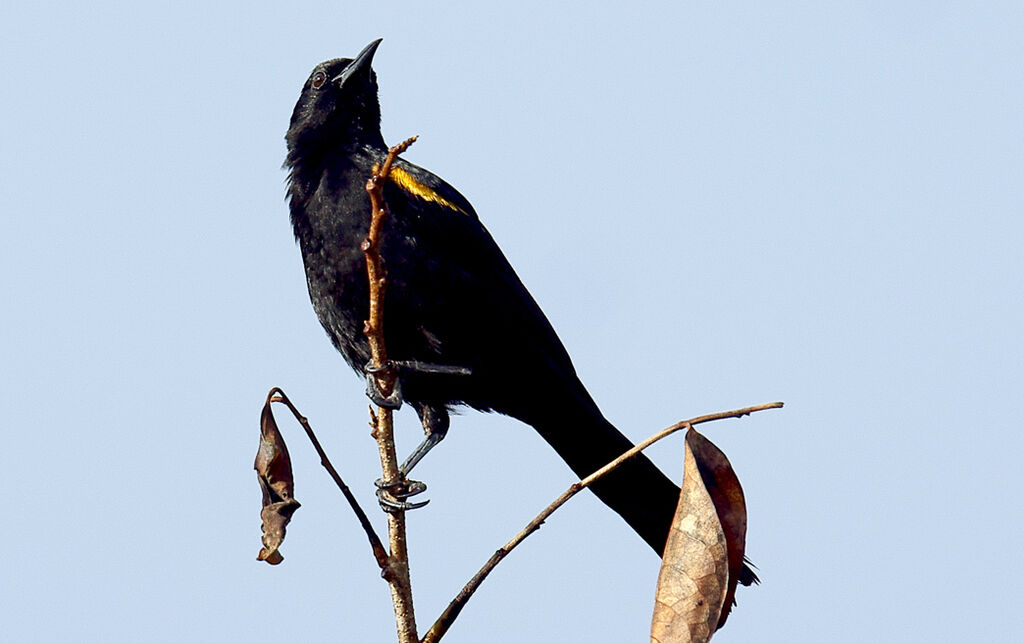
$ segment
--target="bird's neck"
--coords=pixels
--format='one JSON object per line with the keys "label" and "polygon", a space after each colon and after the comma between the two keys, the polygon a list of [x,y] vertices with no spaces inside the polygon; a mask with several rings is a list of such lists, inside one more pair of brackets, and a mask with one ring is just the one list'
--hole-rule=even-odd
{"label": "bird's neck", "polygon": [[368,167],[384,155],[383,142],[373,144],[346,145],[333,148],[322,147],[314,151],[303,148],[301,153],[293,156],[290,152],[286,165],[289,169],[287,192],[292,224],[297,238],[304,238],[308,241],[315,239],[336,238],[338,231],[333,229],[342,219],[334,216],[323,217],[309,216],[312,211],[323,213],[318,209],[308,207],[312,199],[332,199],[337,196],[338,186],[353,184],[363,185],[369,177]]}

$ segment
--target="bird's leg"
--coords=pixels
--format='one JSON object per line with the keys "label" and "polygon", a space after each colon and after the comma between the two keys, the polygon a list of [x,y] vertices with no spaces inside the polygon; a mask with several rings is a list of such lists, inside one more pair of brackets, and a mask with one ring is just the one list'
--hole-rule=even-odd
{"label": "bird's leg", "polygon": [[424,492],[427,487],[423,482],[408,479],[407,475],[416,464],[437,444],[446,436],[449,426],[449,417],[447,409],[443,406],[433,406],[416,404],[416,409],[426,434],[425,439],[400,466],[398,480],[386,485],[380,478],[375,482],[377,498],[383,510],[388,512],[407,511],[425,506],[430,501],[416,502],[406,502],[407,498]]}
{"label": "bird's leg", "polygon": [[[405,500],[426,490],[426,485],[420,482],[408,480],[400,469],[398,479],[386,484],[382,479],[375,480],[376,494],[379,504],[384,511],[392,513],[420,508],[430,502],[409,502]],[[401,379],[394,375],[392,391],[385,396],[379,386],[378,375],[385,371],[396,371],[395,363],[388,361],[378,367],[372,361],[363,366],[366,377],[366,395],[377,405],[382,408],[396,410],[402,406]]]}
{"label": "bird's leg", "polygon": [[[426,490],[425,483],[408,479],[407,475],[420,460],[446,436],[449,426],[449,415],[444,405],[436,406],[421,404],[414,404],[426,434],[425,438],[400,466],[398,479],[388,485],[379,479],[375,481],[377,498],[383,510],[389,512],[405,511],[422,507],[430,501],[408,502],[405,500]],[[401,378],[406,373],[441,375],[470,375],[471,369],[464,367],[432,364],[416,361],[389,361],[379,368],[369,362],[364,368],[366,375],[366,394],[377,406],[394,410],[402,406]],[[378,385],[377,375],[386,370],[398,370],[391,393],[385,396]]]}
{"label": "bird's leg", "polygon": [[431,449],[442,441],[447,434],[450,421],[447,409],[443,406],[429,406],[425,405],[417,408],[426,437],[413,451],[407,458],[400,467],[400,472],[403,477],[408,475],[413,468]]}
{"label": "bird's leg", "polygon": [[427,435],[401,465],[398,469],[404,477],[419,463],[427,453],[443,439],[449,428],[449,415],[443,405],[425,405],[417,405],[416,413],[420,416],[420,421],[423,425],[423,431]]}
{"label": "bird's leg", "polygon": [[442,441],[444,434],[428,433],[425,438],[407,458],[401,465],[400,470],[403,475],[407,475],[412,469],[431,449]]}
{"label": "bird's leg", "polygon": [[[457,375],[470,375],[472,370],[466,367],[434,364],[426,363],[414,360],[394,361],[389,360],[382,366],[376,367],[371,360],[363,367],[366,375],[366,395],[376,404],[381,407],[396,410],[400,408],[403,401],[400,382],[402,373]],[[377,374],[389,370],[397,371],[394,387],[390,394],[384,395],[380,388],[377,379]],[[432,448],[433,444],[423,452],[424,453]],[[438,438],[434,443],[435,444],[442,438]]]}
{"label": "bird's leg", "polygon": [[428,504],[429,500],[418,502],[407,502],[405,499],[426,491],[427,487],[425,483],[407,478],[406,474],[431,449],[442,440],[442,436],[435,434],[430,434],[413,452],[400,467],[399,479],[393,483],[387,485],[380,479],[375,480],[376,494],[379,503],[384,510],[388,512],[405,511],[419,508]]}
{"label": "bird's leg", "polygon": [[401,372],[411,372],[419,374],[465,375],[472,375],[472,371],[469,367],[440,364],[435,364],[423,362],[416,360],[396,360],[391,363]]}

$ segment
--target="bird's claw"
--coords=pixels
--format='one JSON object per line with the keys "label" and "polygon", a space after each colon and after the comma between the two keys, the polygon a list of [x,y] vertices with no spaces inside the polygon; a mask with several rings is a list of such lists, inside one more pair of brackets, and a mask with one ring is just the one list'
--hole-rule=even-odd
{"label": "bird's claw", "polygon": [[[377,366],[371,361],[364,366],[364,371],[366,375],[366,395],[379,407],[395,410],[399,409],[403,402],[401,387],[401,372],[436,375],[469,375],[473,372],[467,367],[426,363],[415,360],[396,361],[388,360],[382,366]],[[389,371],[394,374],[394,383],[392,391],[387,395],[383,393],[379,385],[377,375]]]}
{"label": "bird's claw", "polygon": [[428,487],[421,481],[409,480],[401,476],[397,481],[386,483],[380,479],[375,480],[376,494],[379,503],[384,512],[393,513],[421,508],[429,503],[429,500],[418,502],[406,502],[407,498],[424,492]]}
{"label": "bird's claw", "polygon": [[363,367],[366,374],[366,395],[377,405],[382,408],[396,410],[400,408],[403,402],[399,377],[395,377],[392,390],[388,395],[384,395],[378,383],[377,374],[395,369],[395,364],[387,362],[381,366],[375,366],[371,360]]}

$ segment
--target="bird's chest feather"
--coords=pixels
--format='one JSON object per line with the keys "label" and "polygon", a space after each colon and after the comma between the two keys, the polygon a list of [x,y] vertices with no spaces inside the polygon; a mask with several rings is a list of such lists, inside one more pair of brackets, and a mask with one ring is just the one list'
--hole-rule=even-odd
{"label": "bird's chest feather", "polygon": [[[311,302],[321,323],[350,363],[364,363],[369,354],[363,331],[363,325],[368,316],[369,297],[365,257],[361,245],[367,236],[371,214],[369,198],[363,188],[366,178],[356,167],[345,171],[322,175],[298,217],[293,219],[303,258]],[[385,221],[383,254],[388,277],[388,287],[385,301],[391,328],[417,323],[415,318],[420,306],[418,293],[410,285],[410,278],[419,272],[416,263],[422,263],[414,236],[409,233],[399,211]]]}
{"label": "bird's chest feather", "polygon": [[311,302],[320,321],[336,345],[351,360],[357,358],[355,345],[362,340],[362,325],[368,305],[368,292],[365,262],[360,245],[368,230],[370,207],[356,198],[361,190],[354,189],[359,176],[354,168],[343,167],[341,171],[308,177],[304,185],[294,186],[291,205],[294,230],[302,255]]}

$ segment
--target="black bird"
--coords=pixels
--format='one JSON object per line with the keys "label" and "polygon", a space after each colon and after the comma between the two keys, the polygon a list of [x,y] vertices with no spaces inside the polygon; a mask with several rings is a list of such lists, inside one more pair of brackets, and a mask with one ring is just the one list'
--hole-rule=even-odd
{"label": "black bird", "polygon": [[[399,372],[403,398],[418,412],[428,439],[404,467],[406,473],[424,451],[444,437],[449,425],[449,408],[459,405],[510,415],[534,427],[579,477],[588,475],[633,446],[603,415],[577,376],[567,352],[548,321],[466,199],[438,176],[398,158],[383,192],[391,214],[386,220],[381,250],[388,276],[384,316],[386,345],[391,359],[468,369],[469,374],[432,373],[414,368]],[[294,233],[301,250],[312,304],[331,341],[352,367],[361,373],[371,357],[362,326],[368,317],[368,288],[365,261],[360,245],[367,235],[372,210],[364,187],[374,165],[383,162],[388,151],[381,134],[377,81],[370,64],[380,40],[369,44],[355,59],[334,59],[317,65],[304,85],[292,115],[287,136],[288,197]],[[619,515],[661,556],[680,489],[641,454],[590,488]]]}

